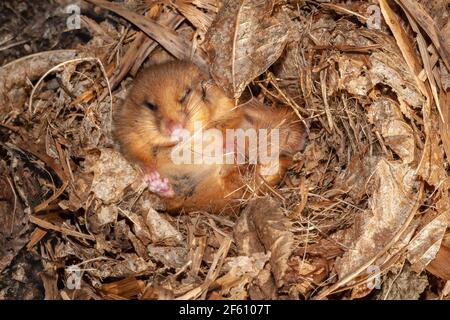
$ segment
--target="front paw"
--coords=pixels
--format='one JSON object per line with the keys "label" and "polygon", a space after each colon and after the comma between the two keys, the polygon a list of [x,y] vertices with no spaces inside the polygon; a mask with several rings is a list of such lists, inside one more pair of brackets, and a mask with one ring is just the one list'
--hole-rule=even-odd
{"label": "front paw", "polygon": [[167,178],[161,178],[160,174],[156,171],[152,171],[147,173],[144,175],[144,180],[147,185],[149,190],[152,192],[157,194],[162,197],[169,198],[174,197],[175,195]]}

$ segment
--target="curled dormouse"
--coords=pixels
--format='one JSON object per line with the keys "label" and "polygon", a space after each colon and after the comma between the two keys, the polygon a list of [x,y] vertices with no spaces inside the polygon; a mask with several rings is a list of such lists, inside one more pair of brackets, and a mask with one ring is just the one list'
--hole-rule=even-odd
{"label": "curled dormouse", "polygon": [[[304,148],[306,131],[304,126],[289,108],[269,108],[254,100],[240,106],[236,106],[234,100],[227,97],[224,92],[194,65],[188,62],[176,61],[149,67],[141,72],[136,78],[123,104],[114,115],[114,133],[124,155],[130,160],[136,162],[142,167],[149,190],[159,195],[164,201],[168,210],[173,212],[182,209],[189,211],[207,210],[213,212],[230,211],[239,206],[240,200],[268,185],[273,186],[279,182],[292,162],[293,155]],[[262,147],[267,148],[261,139],[260,132],[271,137],[272,129],[278,129],[277,157],[269,163],[252,162],[251,152]],[[213,152],[216,162],[198,161],[200,153],[218,149],[217,143],[221,143],[221,155]],[[239,141],[244,142],[243,148],[236,142],[240,139],[227,139],[227,134],[248,132],[253,130],[257,134]],[[209,133],[222,134],[222,142],[216,139],[212,148],[210,139],[202,140],[199,149],[196,144],[201,130],[203,139]],[[184,150],[183,162],[174,159],[174,155],[181,154]],[[273,144],[269,137],[269,148]],[[249,140],[256,138],[256,144]],[[273,150],[266,150],[271,155]]]}

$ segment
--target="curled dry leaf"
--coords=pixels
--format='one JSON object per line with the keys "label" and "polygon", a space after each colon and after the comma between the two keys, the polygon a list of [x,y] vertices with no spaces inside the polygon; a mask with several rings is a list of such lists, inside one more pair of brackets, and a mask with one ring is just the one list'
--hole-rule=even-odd
{"label": "curled dry leaf", "polygon": [[419,92],[420,92],[415,84],[414,78],[404,61],[402,57],[397,54],[393,54],[382,52],[374,52],[369,59],[372,66],[370,69],[370,74],[372,82],[375,85],[379,83],[389,86],[397,95],[399,100],[403,100],[411,106],[420,108],[425,100]]}
{"label": "curled dry leaf", "polygon": [[127,299],[130,299],[137,296],[143,292],[145,286],[144,282],[133,277],[129,277],[124,279],[102,285],[101,291],[105,294],[114,297],[116,296]]}
{"label": "curled dry leaf", "polygon": [[423,100],[415,84],[414,79],[405,62],[397,49],[391,48],[393,52],[375,51],[370,56],[367,64],[362,58],[345,56],[338,59],[340,77],[339,84],[340,88],[344,88],[349,92],[355,95],[363,96],[367,95],[370,90],[378,84],[382,84],[390,87],[397,95],[399,99],[405,101],[410,105],[417,108],[422,106]]}
{"label": "curled dry leaf", "polygon": [[110,277],[121,278],[132,276],[136,274],[151,270],[154,266],[151,261],[146,261],[142,258],[134,254],[128,254],[122,253],[123,260],[112,260],[96,262],[93,263],[93,268],[87,270],[88,273],[94,276],[102,279]]}
{"label": "curled dry leaf", "polygon": [[7,105],[11,108],[18,105],[21,105],[20,101],[24,102],[26,98],[26,92],[25,87],[27,79],[35,80],[41,76],[51,68],[60,63],[77,57],[77,51],[73,50],[56,50],[54,51],[42,52],[25,57],[14,61],[0,68],[0,115],[6,115],[8,110]]}
{"label": "curled dry leaf", "polygon": [[92,183],[91,190],[97,198],[105,204],[109,204],[117,202],[121,200],[125,188],[137,180],[138,174],[130,164],[123,157],[120,153],[112,149],[104,148],[100,150],[100,156],[96,159],[90,159],[87,170],[94,172],[94,178]]}
{"label": "curled dry leaf", "polygon": [[422,157],[421,165],[420,165],[418,170],[418,174],[431,185],[438,187],[441,183],[447,179],[447,174],[443,166],[444,160],[443,151],[439,145],[440,141],[440,137],[438,133],[434,130],[430,130],[429,134],[426,140]]}
{"label": "curled dry leaf", "polygon": [[173,268],[180,268],[186,264],[187,249],[183,247],[157,246],[149,244],[147,248],[149,255],[152,260],[161,262],[166,266]]}
{"label": "curled dry leaf", "polygon": [[86,205],[86,203],[90,194],[90,190],[92,183],[93,178],[92,174],[86,173],[80,171],[74,174],[74,180],[73,185],[68,186],[69,199],[60,201],[59,205],[62,209],[66,209],[75,212]]}
{"label": "curled dry leaf", "polygon": [[277,298],[277,289],[270,271],[267,265],[258,275],[250,285],[248,289],[249,295],[252,300],[272,300]]}
{"label": "curled dry leaf", "polygon": [[148,228],[149,228],[151,237],[153,243],[162,243],[168,245],[173,245],[180,244],[183,239],[183,237],[180,232],[176,229],[154,209],[150,208],[146,216],[145,220]]}
{"label": "curled dry leaf", "polygon": [[342,175],[337,178],[335,184],[335,189],[341,190],[345,192],[357,203],[361,201],[365,195],[367,191],[366,186],[367,181],[374,171],[376,166],[380,159],[379,157],[361,156],[354,155],[351,160],[348,169],[342,173]]}
{"label": "curled dry leaf", "polygon": [[140,298],[142,300],[173,300],[174,298],[174,293],[172,290],[162,287],[155,283],[150,284],[152,285],[148,285],[144,292]]}
{"label": "curled dry leaf", "polygon": [[450,264],[450,233],[446,233],[441,243],[441,246],[434,260],[433,259],[427,267],[427,270],[436,276],[448,281],[450,281],[450,268],[448,267]]}
{"label": "curled dry leaf", "polygon": [[281,7],[274,9],[274,1],[239,0],[241,1],[227,1],[220,10],[206,35],[205,46],[211,65],[210,71],[215,81],[221,85],[230,96],[237,98],[241,95],[247,85],[255,78],[267,70],[280,56],[289,38],[289,19]]}
{"label": "curled dry leaf", "polygon": [[420,296],[428,285],[428,279],[426,274],[418,274],[411,270],[410,266],[406,264],[403,268],[396,273],[390,271],[386,277],[385,275],[384,281],[381,292],[377,295],[380,300],[418,300]]}
{"label": "curled dry leaf", "polygon": [[207,31],[210,26],[212,22],[213,16],[203,11],[196,7],[194,1],[178,0],[171,2],[178,10],[184,16],[196,27],[197,27],[199,31],[203,32],[203,33]]}
{"label": "curled dry leaf", "polygon": [[[244,210],[242,214],[247,215],[249,220],[254,224],[257,237],[265,249],[271,253],[270,262],[271,267],[277,286],[280,287],[284,284],[284,277],[287,267],[287,262],[293,250],[294,238],[292,232],[288,230],[290,224],[288,220],[284,215],[279,204],[269,197],[264,198],[258,198],[250,202]],[[255,239],[254,234],[249,237],[243,239]]]}
{"label": "curled dry leaf", "polygon": [[375,125],[375,129],[383,136],[385,144],[391,148],[403,161],[406,164],[412,163],[415,159],[415,140],[414,133],[411,127],[405,122],[399,106],[393,101],[393,100],[381,98],[373,103],[368,110],[368,119]]}
{"label": "curled dry leaf", "polygon": [[347,277],[367,264],[368,267],[377,261],[381,254],[387,250],[406,228],[415,209],[416,203],[419,199],[417,198],[421,196],[417,194],[418,184],[414,169],[407,165],[382,160],[377,164],[376,172],[374,177],[375,189],[370,205],[371,211],[364,212],[362,232],[356,242],[349,251],[347,251],[341,259],[337,260],[335,266],[340,279]]}
{"label": "curled dry leaf", "polygon": [[225,262],[224,270],[228,270],[232,274],[239,278],[239,277],[246,276],[254,277],[258,275],[268,261],[270,257],[270,253],[265,254],[261,252],[260,253],[256,253],[250,256],[240,256],[234,257]]}
{"label": "curled dry leaf", "polygon": [[136,213],[124,210],[121,209],[120,211],[132,224],[132,228],[134,233],[142,242],[142,243],[146,245],[151,242],[152,237],[145,220],[142,216]]}
{"label": "curled dry leaf", "polygon": [[241,215],[236,222],[234,229],[234,239],[235,239],[239,254],[249,256],[255,253],[262,252],[266,251],[258,237],[257,231],[250,210],[245,210]]}
{"label": "curled dry leaf", "polygon": [[220,296],[229,295],[231,299],[243,299],[247,298],[247,293],[245,287],[257,277],[264,268],[270,257],[270,253],[265,254],[265,253],[260,252],[249,256],[239,256],[228,259],[223,266],[223,270],[228,272],[216,281],[216,285],[220,285]]}
{"label": "curled dry leaf", "polygon": [[449,218],[445,213],[439,215],[422,228],[414,237],[407,246],[407,259],[412,263],[411,270],[415,272],[422,272],[425,268],[435,257],[441,246],[442,240],[448,225]]}

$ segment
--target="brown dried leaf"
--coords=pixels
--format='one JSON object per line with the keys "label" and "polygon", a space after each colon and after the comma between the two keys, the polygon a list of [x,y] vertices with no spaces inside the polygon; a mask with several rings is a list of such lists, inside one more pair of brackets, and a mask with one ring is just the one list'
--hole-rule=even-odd
{"label": "brown dried leaf", "polygon": [[155,246],[150,244],[147,248],[149,254],[152,259],[153,260],[161,262],[166,266],[173,268],[180,268],[186,264],[187,251],[186,248],[182,247]]}
{"label": "brown dried leaf", "polygon": [[264,268],[265,264],[269,261],[270,253],[265,254],[261,252],[260,253],[256,253],[250,256],[239,256],[231,258],[225,262],[223,270],[229,272],[234,275],[238,278],[244,276],[256,277],[259,273]]}
{"label": "brown dried leaf", "polygon": [[362,57],[345,55],[343,55],[338,58],[340,79],[339,80],[339,88],[346,89],[350,94],[358,96],[362,96],[367,95],[367,92],[371,89],[372,85],[371,79],[367,73],[367,68],[366,63]]}
{"label": "brown dried leaf", "polygon": [[174,299],[174,295],[173,291],[153,283],[146,288],[143,294],[140,298],[140,299],[145,300],[172,300]]}
{"label": "brown dried leaf", "polygon": [[368,119],[375,125],[375,129],[380,132],[384,139],[386,145],[390,147],[402,160],[406,164],[412,163],[415,159],[415,140],[414,133],[411,127],[404,121],[402,113],[399,106],[392,100],[381,98],[373,103],[368,110]]}
{"label": "brown dried leaf", "polygon": [[250,285],[248,289],[249,296],[253,300],[272,300],[277,299],[277,289],[273,278],[270,271],[270,266],[266,265],[266,266],[258,275]]}
{"label": "brown dried leaf", "polygon": [[402,57],[397,54],[381,52],[374,52],[370,58],[371,67],[369,70],[371,80],[373,85],[380,83],[389,86],[397,94],[398,98],[406,102],[410,105],[419,108],[423,105],[424,99],[419,90],[415,84],[414,76],[408,68]]}
{"label": "brown dried leaf", "polygon": [[99,200],[100,200],[105,204],[109,204],[117,202],[121,200],[123,196],[124,189],[131,184],[138,178],[138,174],[119,152],[112,149],[100,149],[101,154],[97,159],[92,159],[92,156],[86,170],[94,173],[94,178],[92,183],[91,190]]}
{"label": "brown dried leaf", "polygon": [[373,290],[372,286],[368,286],[366,283],[355,286],[356,287],[352,288],[351,297],[352,300],[356,299],[360,299],[365,297],[370,294]]}
{"label": "brown dried leaf", "polygon": [[63,200],[58,203],[61,208],[65,210],[69,210],[75,212],[86,205],[86,203],[90,194],[90,190],[92,183],[93,175],[82,172],[77,172],[74,176],[73,187],[71,184],[68,188],[69,198],[68,200]]}
{"label": "brown dried leaf", "polygon": [[166,245],[176,245],[182,243],[183,237],[179,231],[177,230],[154,209],[150,208],[145,218],[146,223],[151,235],[153,243],[162,243]]}
{"label": "brown dried leaf", "polygon": [[448,281],[450,281],[450,267],[449,269],[450,261],[450,233],[447,233],[442,240],[442,244],[437,254],[435,259],[427,266],[427,270],[436,276]]}
{"label": "brown dried leaf", "polygon": [[129,277],[121,280],[106,284],[102,285],[101,289],[106,295],[110,295],[110,294],[119,296],[128,299],[139,296],[143,291],[145,286],[143,280],[138,280],[134,277]]}
{"label": "brown dried leaf", "polygon": [[425,289],[428,285],[428,279],[426,274],[418,274],[412,271],[409,265],[405,265],[403,269],[397,274],[390,272],[384,279],[382,289],[378,295],[379,299],[386,300],[418,300],[420,296]]}
{"label": "brown dried leaf", "polygon": [[202,56],[202,52],[197,51],[196,54],[191,57],[190,52],[190,45],[186,40],[171,29],[165,26],[159,24],[150,19],[129,10],[122,5],[102,0],[85,0],[91,3],[101,7],[112,11],[133,23],[149,36],[156,41],[169,52],[179,59],[184,60],[191,60],[200,68],[205,71],[208,69]]}
{"label": "brown dried leaf", "polygon": [[118,216],[118,210],[116,206],[103,206],[98,210],[96,211],[96,215],[100,226],[103,226],[107,224],[112,223],[116,221]]}
{"label": "brown dried leaf", "polygon": [[431,127],[426,140],[422,157],[422,161],[418,169],[418,174],[431,185],[438,187],[441,183],[447,179],[447,174],[444,167],[444,160],[443,151],[439,145],[440,141],[439,133]]}
{"label": "brown dried leaf", "polygon": [[176,0],[171,3],[179,10],[179,12],[184,16],[199,30],[197,31],[206,32],[210,26],[214,17],[197,8],[193,2],[189,0]]}
{"label": "brown dried leaf", "polygon": [[448,218],[446,214],[441,214],[430,222],[419,231],[407,246],[408,251],[407,256],[412,265],[411,270],[418,273],[423,271],[428,264],[434,259],[441,246],[442,240],[448,225]]}
{"label": "brown dried leaf", "polygon": [[346,252],[342,258],[336,261],[336,269],[340,279],[347,277],[363,266],[374,260],[396,241],[408,224],[415,208],[417,198],[417,194],[415,190],[418,186],[417,178],[413,169],[407,165],[387,162],[386,160],[381,160],[377,166],[375,177],[376,189],[370,203],[372,214],[371,216],[368,210],[366,213],[362,234],[350,250]]}
{"label": "brown dried leaf", "polygon": [[41,52],[15,60],[0,68],[0,115],[6,115],[9,110],[21,105],[22,101],[24,103],[27,97],[26,86],[26,79],[35,80],[54,66],[60,63],[77,57],[77,51],[73,50],[56,50],[54,51]]}
{"label": "brown dried leaf", "polygon": [[334,188],[346,192],[352,198],[355,203],[359,203],[363,198],[367,192],[366,185],[367,181],[374,171],[377,164],[380,159],[379,157],[371,157],[369,156],[361,157],[354,155],[351,159],[347,170],[342,173],[342,175],[337,177]]}
{"label": "brown dried leaf", "polygon": [[446,40],[438,27],[433,19],[428,13],[422,6],[421,4],[416,1],[408,0],[394,0],[401,5],[404,10],[410,14],[427,33],[433,43],[436,47],[441,57],[450,72],[450,51],[446,43]]}
{"label": "brown dried leaf", "polygon": [[264,198],[258,198],[250,202],[244,210],[242,214],[248,214],[251,218],[256,230],[259,239],[267,251],[271,252],[270,264],[277,286],[280,287],[284,284],[284,276],[288,267],[287,262],[293,250],[294,238],[292,232],[288,230],[290,224],[288,220],[284,215],[279,204],[269,197]]}
{"label": "brown dried leaf", "polygon": [[230,299],[245,299],[247,295],[245,288],[247,284],[252,282],[255,277],[257,277],[264,268],[270,257],[270,253],[265,254],[260,252],[261,253],[256,253],[250,256],[239,256],[228,259],[224,265],[223,270],[228,272],[220,278],[216,280],[216,285],[220,285],[220,296],[226,295],[230,295]]}
{"label": "brown dried leaf", "polygon": [[289,260],[288,264],[290,268],[285,277],[286,284],[291,285],[290,294],[293,298],[303,297],[307,297],[308,295],[314,287],[321,284],[327,278],[329,268],[327,260],[322,258],[316,257],[307,259],[303,256],[292,256]]}
{"label": "brown dried leaf", "polygon": [[128,211],[120,209],[120,212],[125,216],[132,222],[132,226],[134,234],[141,240],[143,244],[147,245],[151,241],[152,237],[146,223],[145,218],[140,215],[133,212]]}
{"label": "brown dried leaf", "polygon": [[248,210],[244,210],[236,222],[234,229],[234,239],[235,239],[239,254],[249,256],[255,253],[264,252],[264,247],[260,241],[258,237],[257,231],[252,218],[251,212]]}
{"label": "brown dried leaf", "polygon": [[112,260],[97,262],[93,263],[94,268],[87,271],[90,274],[95,277],[100,279],[109,277],[122,278],[133,276],[140,273],[151,270],[154,266],[151,261],[146,261],[140,257],[133,253],[125,254],[124,252],[123,256],[123,260]]}
{"label": "brown dried leaf", "polygon": [[289,19],[283,10],[274,11],[274,1],[240,0],[242,1],[227,1],[217,15],[206,36],[205,46],[211,65],[210,71],[214,80],[224,88],[228,95],[237,98],[241,95],[247,85],[255,78],[267,70],[280,56],[289,38]]}

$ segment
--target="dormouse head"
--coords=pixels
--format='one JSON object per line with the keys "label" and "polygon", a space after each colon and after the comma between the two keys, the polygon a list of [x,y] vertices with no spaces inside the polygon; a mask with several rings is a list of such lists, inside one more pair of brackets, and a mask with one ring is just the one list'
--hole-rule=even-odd
{"label": "dormouse head", "polygon": [[121,109],[116,112],[115,120],[116,128],[129,124],[129,130],[136,130],[143,139],[152,139],[152,144],[169,144],[177,139],[176,132],[184,129],[192,132],[195,123],[205,128],[210,127],[233,116],[235,108],[233,100],[228,98],[215,84],[192,63],[180,61],[175,61],[152,66],[142,71],[135,80],[126,100]]}

